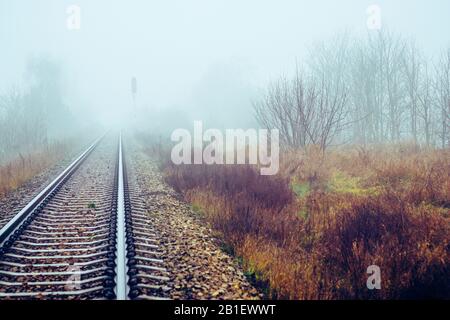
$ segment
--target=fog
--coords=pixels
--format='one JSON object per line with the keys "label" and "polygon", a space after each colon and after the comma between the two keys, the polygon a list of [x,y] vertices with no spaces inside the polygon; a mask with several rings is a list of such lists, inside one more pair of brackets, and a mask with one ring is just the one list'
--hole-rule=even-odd
{"label": "fog", "polygon": [[[352,0],[337,1],[331,0],[308,1],[292,0],[150,0],[144,1],[76,0],[0,0],[0,92],[7,92],[13,86],[24,87],[30,82],[27,66],[31,60],[45,58],[60,65],[63,103],[77,120],[76,124],[86,123],[105,126],[120,125],[133,109],[130,83],[132,76],[137,78],[136,106],[146,116],[138,116],[141,124],[153,128],[183,125],[183,121],[203,120],[212,126],[225,127],[247,127],[256,125],[252,103],[266,84],[282,75],[290,75],[298,64],[302,64],[314,44],[345,31],[355,34],[365,34],[372,31],[367,29],[367,8],[374,1]],[[450,18],[450,2],[446,0],[422,1],[414,0],[376,1],[380,8],[383,26],[406,37],[413,37],[428,56],[434,55],[449,45]],[[80,29],[71,30],[66,25],[70,15],[66,11],[71,4],[80,7]]]}

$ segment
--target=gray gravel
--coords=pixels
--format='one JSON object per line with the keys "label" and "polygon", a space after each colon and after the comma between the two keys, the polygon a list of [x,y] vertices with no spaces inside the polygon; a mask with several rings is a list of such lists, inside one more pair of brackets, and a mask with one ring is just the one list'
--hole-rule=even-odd
{"label": "gray gravel", "polygon": [[0,199],[0,228],[2,227],[13,217],[45,187],[65,169],[82,151],[81,146],[87,146],[87,142],[84,138],[82,143],[78,144],[78,147],[75,147],[72,152],[68,153],[63,160],[37,175],[17,189],[11,192],[4,197]]}
{"label": "gray gravel", "polygon": [[192,210],[189,205],[180,200],[180,196],[169,186],[165,183],[154,161],[140,150],[137,144],[132,144],[128,141],[128,149],[132,155],[129,160],[129,172],[140,188],[142,198],[146,205],[147,213],[152,220],[159,235],[163,258],[169,273],[170,298],[175,299],[258,299],[262,297],[257,291],[246,279],[240,267],[233,258],[221,250],[218,239],[214,238],[212,231],[197,213]]}

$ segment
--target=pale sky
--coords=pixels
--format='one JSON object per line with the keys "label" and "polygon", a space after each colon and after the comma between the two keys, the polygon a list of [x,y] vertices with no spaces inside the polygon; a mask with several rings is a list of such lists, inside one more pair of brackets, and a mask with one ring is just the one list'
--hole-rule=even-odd
{"label": "pale sky", "polygon": [[[450,15],[450,0],[393,0],[377,1],[355,0],[317,0],[313,1],[291,0],[55,0],[0,0],[0,91],[22,81],[27,57],[38,54],[48,54],[61,61],[68,77],[68,102],[72,107],[80,105],[92,107],[106,118],[119,109],[130,105],[130,78],[136,75],[138,82],[138,104],[154,108],[193,108],[196,104],[213,103],[221,98],[212,94],[228,86],[234,87],[228,93],[235,96],[228,103],[248,105],[246,93],[239,97],[239,86],[257,88],[271,79],[289,71],[305,56],[308,46],[344,30],[359,33],[366,33],[367,7],[372,4],[380,5],[383,25],[406,36],[414,37],[427,54],[432,54],[449,45]],[[66,8],[73,3],[81,8],[81,29],[69,31],[66,26]]]}

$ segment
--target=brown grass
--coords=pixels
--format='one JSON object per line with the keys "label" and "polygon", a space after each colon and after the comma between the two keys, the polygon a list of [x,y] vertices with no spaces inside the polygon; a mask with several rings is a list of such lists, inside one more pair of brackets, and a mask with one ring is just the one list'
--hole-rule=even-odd
{"label": "brown grass", "polygon": [[[235,255],[241,258],[248,276],[266,288],[269,296],[290,299],[391,299],[450,298],[450,155],[448,150],[420,150],[406,146],[379,147],[368,149],[353,147],[331,151],[324,155],[315,149],[286,153],[282,159],[280,176],[274,177],[261,176],[251,166],[218,166],[196,165],[175,166],[168,162],[163,165],[167,181],[198,209],[233,249]],[[382,290],[367,290],[367,266],[374,264],[381,268]]]}
{"label": "brown grass", "polygon": [[0,165],[0,199],[4,197],[10,192],[16,189],[38,174],[60,161],[66,156],[69,149],[69,143],[56,143],[48,147],[44,150],[35,151],[24,155],[20,154],[14,159],[5,164]]}

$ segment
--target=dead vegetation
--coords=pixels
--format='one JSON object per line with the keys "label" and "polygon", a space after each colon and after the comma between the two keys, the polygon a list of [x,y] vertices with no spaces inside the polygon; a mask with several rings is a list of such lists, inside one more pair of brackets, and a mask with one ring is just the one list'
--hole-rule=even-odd
{"label": "dead vegetation", "polygon": [[16,158],[4,164],[0,165],[0,199],[10,192],[16,189],[36,175],[39,174],[48,168],[62,160],[67,154],[70,149],[68,142],[60,142],[49,146],[41,150],[18,155]]}
{"label": "dead vegetation", "polygon": [[[162,164],[167,181],[177,190],[203,215],[230,246],[230,250],[241,260],[249,277],[266,289],[269,296],[290,299],[393,299],[450,298],[450,155],[448,150],[421,149],[416,146],[397,145],[366,148],[351,146],[322,153],[319,148],[310,147],[304,150],[284,154],[278,177],[260,176],[254,167],[246,166],[173,165],[169,160]],[[381,268],[382,290],[367,290],[367,266],[374,264]]]}

